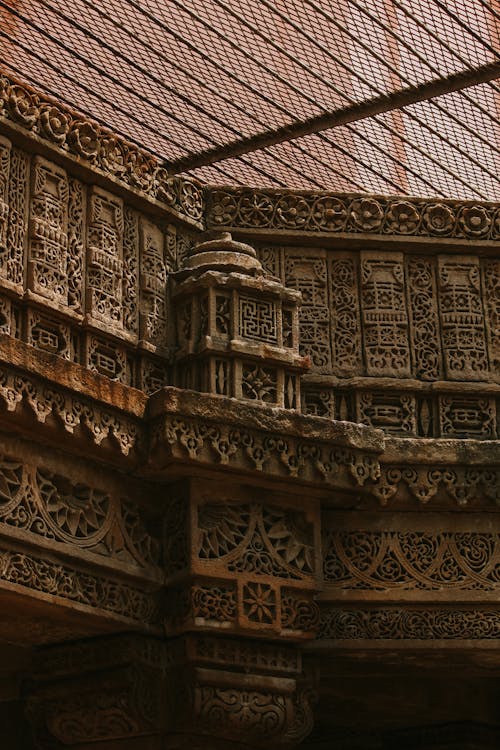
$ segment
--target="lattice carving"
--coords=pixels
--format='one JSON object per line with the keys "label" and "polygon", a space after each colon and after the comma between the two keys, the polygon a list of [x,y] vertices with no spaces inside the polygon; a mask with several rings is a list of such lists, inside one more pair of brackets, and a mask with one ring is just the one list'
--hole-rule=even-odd
{"label": "lattice carving", "polygon": [[86,200],[86,189],[82,182],[74,178],[70,177],[68,182],[69,190],[68,215],[68,249],[67,278],[68,294],[67,299],[68,307],[78,313],[82,313],[84,308],[84,275],[85,234]]}
{"label": "lattice carving", "polygon": [[327,279],[327,267],[326,260],[322,255],[298,257],[293,256],[288,251],[285,258],[285,286],[299,290],[302,295],[302,303],[299,314],[300,326],[300,350],[301,354],[310,356],[313,369],[320,372],[331,370],[330,318]]}
{"label": "lattice carving", "polygon": [[484,261],[483,274],[484,284],[485,302],[487,314],[489,348],[491,372],[497,380],[500,372],[500,261],[489,259]]}
{"label": "lattice carving", "polygon": [[239,332],[242,337],[247,339],[267,342],[273,344],[278,345],[278,336],[277,313],[276,303],[271,301],[244,296],[240,296],[239,301]]}
{"label": "lattice carving", "polygon": [[409,394],[395,394],[385,392],[362,392],[358,394],[358,420],[363,423],[378,428],[383,429],[386,433],[405,436],[411,436],[416,435],[416,420],[415,397]]}
{"label": "lattice carving", "polygon": [[352,257],[338,258],[334,257],[331,262],[330,271],[330,286],[331,310],[333,334],[333,371],[341,376],[350,376],[361,373],[363,369],[358,289],[357,265]]}
{"label": "lattice carving", "polygon": [[497,438],[496,411],[495,399],[479,396],[448,395],[440,397],[439,406],[441,433],[445,437],[488,439]]}
{"label": "lattice carving", "polygon": [[278,397],[278,373],[277,368],[262,366],[258,364],[244,362],[242,366],[241,387],[242,395],[245,399],[264,402],[265,403],[276,404]]}
{"label": "lattice carving", "polygon": [[303,402],[303,412],[307,414],[335,419],[335,397],[332,389],[325,388],[321,389],[308,387],[302,390]]}
{"label": "lattice carving", "polygon": [[215,560],[227,570],[274,576],[299,580],[312,575],[314,571],[313,544],[313,527],[306,519],[306,514],[257,505],[249,505],[237,506],[225,504],[208,504],[200,507],[198,516],[199,536],[198,557],[202,560]]}
{"label": "lattice carving", "polygon": [[415,376],[420,379],[432,381],[440,378],[442,369],[441,360],[441,350],[437,310],[438,306],[434,265],[431,259],[409,256],[407,265],[408,293],[413,364]]}
{"label": "lattice carving", "polygon": [[[123,326],[126,331],[135,337],[139,331],[139,215],[126,205],[123,216],[124,223],[123,244]],[[142,264],[144,264],[144,257],[141,257]]]}
{"label": "lattice carving", "polygon": [[87,346],[87,365],[89,369],[115,381],[130,385],[132,384],[132,373],[125,348],[114,344],[104,339],[93,335],[88,337]]}
{"label": "lattice carving", "polygon": [[28,284],[33,291],[56,303],[67,304],[68,226],[69,185],[67,176],[64,170],[40,157],[35,157],[32,167],[32,178],[30,208],[30,227],[28,273]]}
{"label": "lattice carving", "polygon": [[274,246],[256,247],[257,256],[266,274],[278,279],[283,280],[283,248]]}
{"label": "lattice carving", "polygon": [[5,276],[2,272],[5,268],[8,255],[8,248],[7,244],[9,221],[9,187],[10,167],[11,145],[9,140],[0,136],[0,275]]}
{"label": "lattice carving", "polygon": [[371,375],[410,376],[410,358],[408,342],[408,325],[405,301],[403,256],[396,253],[382,255],[362,252],[361,258],[362,304],[364,344],[367,374]]}
{"label": "lattice carving", "polygon": [[480,274],[478,258],[459,258],[448,256],[439,256],[439,299],[444,357],[447,377],[453,380],[487,380],[488,371],[483,310],[481,297]]}
{"label": "lattice carving", "polygon": [[76,361],[78,353],[75,338],[72,334],[71,328],[58,320],[50,318],[35,310],[29,309],[27,313],[27,342],[31,345],[37,348],[71,361]]}
{"label": "lattice carving", "polygon": [[325,580],[332,586],[344,590],[441,590],[446,589],[495,591],[500,588],[500,534],[481,532],[379,531],[357,530],[326,530],[323,543],[324,559],[323,567]]}
{"label": "lattice carving", "polygon": [[123,216],[123,206],[121,200],[97,188],[93,188],[89,202],[88,234],[87,309],[93,317],[112,328],[121,327],[123,322],[123,231],[124,227]]}
{"label": "lattice carving", "polygon": [[26,223],[29,177],[29,157],[23,152],[13,148],[10,155],[10,171],[8,193],[9,215],[7,237],[7,251],[0,259],[0,275],[6,281],[11,283],[20,290],[23,286],[24,280],[24,259],[26,240]]}
{"label": "lattice carving", "polygon": [[458,609],[454,607],[447,608],[428,606],[418,609],[410,606],[406,608],[396,607],[365,609],[324,609],[321,615],[320,638],[345,639],[349,640],[362,639],[376,640],[380,639],[397,640],[405,639],[430,640],[481,640],[498,639],[500,635],[500,613],[494,608],[478,608]]}
{"label": "lattice carving", "polygon": [[116,559],[145,568],[155,565],[159,562],[159,546],[157,541],[148,534],[137,513],[137,509],[117,496],[51,472],[43,467],[19,462],[3,457],[0,462],[0,524],[17,528],[70,545],[72,551],[83,549],[98,555]]}
{"label": "lattice carving", "polygon": [[141,234],[141,339],[157,346],[165,348],[167,344],[167,269],[164,252],[164,239],[161,230],[149,222],[142,220],[140,228]]}

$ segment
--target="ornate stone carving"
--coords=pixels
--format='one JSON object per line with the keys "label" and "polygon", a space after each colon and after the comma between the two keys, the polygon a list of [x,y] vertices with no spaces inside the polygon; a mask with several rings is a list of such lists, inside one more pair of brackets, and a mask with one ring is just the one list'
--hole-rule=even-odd
{"label": "ornate stone carving", "polygon": [[387,391],[377,392],[362,392],[357,395],[358,409],[358,420],[373,427],[383,429],[386,433],[408,437],[416,435],[416,420],[415,397],[410,394],[393,394]]}
{"label": "ornate stone carving", "polygon": [[131,449],[138,446],[142,433],[139,423],[118,410],[107,409],[84,397],[80,398],[60,387],[52,388],[41,379],[21,374],[3,364],[0,368],[0,397],[9,412],[15,412],[21,402],[27,405],[39,423],[44,423],[49,415],[54,415],[68,433],[73,433],[78,426],[83,425],[88,429],[92,439],[96,445],[100,445],[106,438],[113,437],[122,453],[127,456]]}
{"label": "ornate stone carving", "polygon": [[198,557],[203,560],[213,560],[230,570],[262,574],[300,580],[314,574],[313,539],[313,526],[307,519],[305,514],[276,508],[253,505],[238,506],[222,504],[200,506],[198,510],[199,542]]}
{"label": "ornate stone carving", "polygon": [[364,345],[368,375],[410,376],[410,359],[408,343],[408,326],[404,292],[404,277],[403,256],[395,253],[379,254],[362,252],[361,257],[361,284]]}
{"label": "ornate stone carving", "polygon": [[478,258],[439,256],[439,300],[446,373],[450,380],[483,380],[487,378],[488,369],[483,312],[481,297],[479,263]]}
{"label": "ornate stone carving", "polygon": [[498,565],[500,550],[500,534],[481,532],[388,531],[347,530],[337,531],[329,528],[325,533],[323,546],[324,556],[323,568],[325,579],[330,586],[344,590],[368,590],[372,591],[397,590],[441,590],[445,589],[495,591],[500,587],[500,571]]}
{"label": "ornate stone carving", "polygon": [[67,303],[69,308],[80,314],[84,312],[84,287],[85,237],[86,191],[84,184],[78,180],[70,177],[69,182],[68,222],[68,247],[67,280],[68,290]]}
{"label": "ornate stone carving", "polygon": [[7,244],[6,251],[0,258],[0,275],[4,282],[18,291],[22,291],[24,280],[24,257],[26,241],[26,227],[29,180],[29,157],[23,152],[13,148],[10,154],[10,168],[8,194],[9,214],[7,234]]}
{"label": "ornate stone carving", "polygon": [[122,201],[114,196],[98,188],[94,188],[89,200],[88,245],[89,262],[87,273],[87,309],[93,320],[113,329],[121,329],[123,322],[122,290],[123,268],[123,208]]}
{"label": "ornate stone carving", "polygon": [[355,640],[360,639],[383,640],[453,640],[458,639],[479,640],[497,640],[500,636],[500,611],[491,607],[460,609],[453,607],[426,606],[422,608],[409,607],[376,607],[372,609],[360,608],[352,609],[328,608],[322,609],[319,637],[323,639]]}
{"label": "ornate stone carving", "polygon": [[[243,748],[295,747],[310,732],[312,725],[313,684],[310,676],[302,673],[300,659],[294,658],[291,651],[276,646],[273,659],[267,646],[256,643],[191,637],[169,643],[139,637],[114,636],[39,651],[28,702],[28,715],[33,725],[36,739],[40,747],[70,745],[79,748],[94,742],[125,742],[137,736],[152,746],[187,747],[233,747],[235,742]],[[221,655],[230,652],[237,658],[230,663],[231,671],[220,667],[227,665],[227,657],[221,662]]]}
{"label": "ornate stone carving", "polygon": [[[141,339],[162,349],[167,346],[167,266],[165,260],[163,233],[158,228],[149,222],[142,220],[140,228],[141,238]],[[168,270],[173,270],[171,266]]]}
{"label": "ornate stone carving", "polygon": [[[123,260],[123,294],[122,298],[123,310],[123,326],[125,331],[135,339],[139,332],[139,229],[138,225],[139,217],[137,213],[127,206],[124,209]],[[145,263],[145,259],[141,257],[141,264]]]}
{"label": "ornate stone carving", "polygon": [[497,437],[496,412],[496,406],[495,399],[479,396],[464,396],[458,395],[441,396],[439,400],[439,409],[441,434],[445,437],[471,438],[482,439],[492,439]]}
{"label": "ornate stone carving", "polygon": [[412,350],[412,354],[414,365],[414,373],[417,378],[430,381],[439,379],[441,375],[441,351],[437,313],[437,298],[434,266],[431,259],[411,256],[408,259],[408,293]]}
{"label": "ornate stone carving", "polygon": [[144,623],[152,622],[157,616],[156,606],[152,595],[144,592],[143,587],[136,587],[76,569],[64,564],[32,554],[17,552],[3,546],[0,550],[0,580],[55,597],[113,613],[129,620]]}
{"label": "ornate stone carving", "polygon": [[382,464],[380,478],[373,484],[372,491],[384,506],[404,488],[409,492],[409,496],[421,503],[426,504],[436,496],[438,491],[454,503],[463,506],[479,501],[487,505],[500,502],[500,473],[495,466],[486,468],[479,466],[452,465],[448,466],[421,464],[417,465],[395,466]]}
{"label": "ornate stone carving", "polygon": [[51,318],[35,310],[28,309],[26,316],[27,322],[27,342],[31,345],[37,348],[51,353],[71,361],[76,361],[78,357],[78,343],[76,338],[73,334],[71,328],[55,318]]}
{"label": "ornate stone carving", "polygon": [[0,78],[0,97],[3,106],[0,110],[0,117],[13,121],[35,135],[63,151],[77,156],[84,163],[119,181],[130,189],[137,190],[151,199],[158,200],[177,212],[184,218],[199,226],[202,220],[204,208],[204,196],[198,181],[169,176],[164,168],[160,167],[155,158],[116,136],[96,122],[76,113],[59,102],[54,102],[25,84],[21,85],[2,74]]}
{"label": "ornate stone carving", "polygon": [[300,311],[300,352],[310,357],[313,370],[319,372],[328,372],[331,368],[330,320],[327,277],[327,266],[324,254],[297,253],[293,255],[288,250],[285,256],[285,282],[287,286],[301,292],[302,300]]}
{"label": "ornate stone carving", "polygon": [[333,448],[326,443],[305,441],[291,436],[284,437],[252,429],[246,429],[240,425],[233,427],[200,419],[191,419],[169,415],[160,420],[152,429],[152,451],[167,451],[173,456],[213,464],[214,460],[219,463],[243,469],[249,469],[335,484],[339,486],[349,486],[353,483],[361,487],[369,477],[375,480],[379,475],[379,465],[376,457],[348,448]]}
{"label": "ornate stone carving", "polygon": [[378,197],[374,199],[365,195],[325,194],[306,192],[241,188],[233,187],[212,190],[207,213],[207,223],[208,227],[235,229],[239,228],[284,230],[317,233],[366,233],[384,235],[415,235],[431,237],[454,237],[466,240],[499,238],[499,227],[494,224],[497,207],[495,203],[480,203],[472,205],[450,200],[437,204],[431,200],[409,198],[405,199]]}
{"label": "ornate stone carving", "polygon": [[487,315],[487,321],[491,372],[496,380],[500,369],[500,261],[489,259],[484,261],[483,273],[484,285],[484,296]]}
{"label": "ornate stone carving", "polygon": [[64,170],[40,157],[35,157],[32,166],[32,180],[30,202],[30,229],[28,267],[28,285],[32,291],[56,303],[67,304],[68,298],[67,276],[68,262],[68,214],[69,192],[68,178]]}
{"label": "ornate stone carving", "polygon": [[8,533],[4,526],[17,528],[69,545],[71,552],[84,549],[96,554],[115,559],[147,569],[157,564],[159,560],[159,544],[146,530],[134,505],[118,496],[53,473],[42,467],[21,463],[9,458],[1,457],[0,467],[0,532]]}
{"label": "ornate stone carving", "polygon": [[338,257],[333,254],[330,267],[330,285],[333,349],[333,371],[340,376],[351,376],[361,373],[363,367],[361,343],[361,328],[359,316],[359,305],[357,268],[353,257]]}

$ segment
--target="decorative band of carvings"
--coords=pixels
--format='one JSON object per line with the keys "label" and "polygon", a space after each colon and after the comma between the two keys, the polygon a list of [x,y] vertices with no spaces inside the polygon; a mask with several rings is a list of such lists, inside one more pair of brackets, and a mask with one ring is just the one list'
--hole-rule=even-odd
{"label": "decorative band of carvings", "polygon": [[324,577],[330,586],[343,590],[362,590],[381,591],[389,589],[410,590],[465,590],[498,591],[500,587],[500,534],[479,532],[384,531],[332,530],[324,532],[323,547],[324,560],[323,565]]}
{"label": "decorative band of carvings", "polygon": [[380,465],[377,457],[352,449],[322,444],[315,440],[301,440],[293,436],[272,434],[257,430],[217,423],[199,418],[193,420],[180,416],[166,415],[152,425],[151,434],[151,445],[153,452],[156,447],[169,446],[173,456],[212,464],[216,463],[246,470],[255,470],[280,476],[295,477],[307,481],[323,481],[329,484],[342,486],[356,484],[362,487],[369,478],[374,481],[380,476]]}
{"label": "decorative band of carvings", "polygon": [[369,234],[438,237],[451,237],[471,240],[498,239],[500,235],[500,209],[497,203],[471,202],[400,197],[378,197],[348,194],[330,194],[266,190],[234,189],[212,190],[207,214],[207,225],[213,228],[220,227],[338,233],[362,233]]}
{"label": "decorative band of carvings", "polygon": [[72,434],[81,424],[87,428],[95,444],[99,445],[108,437],[114,438],[122,454],[128,455],[132,448],[138,448],[142,437],[141,428],[138,422],[117,411],[101,408],[97,403],[85,398],[79,398],[64,390],[52,387],[40,379],[20,373],[3,365],[0,369],[0,398],[9,412],[14,412],[21,403],[26,404],[40,423],[45,423],[49,415],[53,415],[60,421],[67,432]]}
{"label": "decorative band of carvings", "polygon": [[322,611],[319,638],[345,640],[368,639],[374,640],[385,639],[397,640],[412,639],[420,640],[491,639],[500,639],[500,609],[446,609],[442,607],[426,608],[427,609],[405,608],[351,609],[327,609]]}
{"label": "decorative band of carvings", "polygon": [[450,500],[461,506],[469,505],[474,501],[481,501],[487,504],[493,503],[498,505],[500,501],[500,477],[499,470],[495,467],[469,467],[449,465],[445,467],[428,465],[412,466],[403,466],[381,465],[379,477],[370,489],[378,499],[381,505],[385,505],[403,490],[413,499],[425,504],[432,500],[438,493],[444,492]]}
{"label": "decorative band of carvings", "polygon": [[103,610],[144,623],[151,623],[157,620],[157,610],[152,596],[139,587],[134,587],[78,570],[63,564],[12,550],[0,549],[0,580],[49,595],[54,596],[94,608]]}
{"label": "decorative band of carvings", "polygon": [[158,200],[177,212],[181,217],[201,225],[204,212],[204,196],[202,187],[194,180],[169,176],[166,170],[159,166],[157,159],[93,121],[45,95],[0,73],[0,119],[10,120],[64,152],[75,155],[84,163],[93,169],[97,169],[107,176],[118,180],[129,188],[140,191],[150,198]]}
{"label": "decorative band of carvings", "polygon": [[77,556],[82,550],[97,556],[95,560],[102,564],[106,559],[118,563],[127,572],[132,566],[134,574],[140,572],[141,576],[159,578],[161,573],[157,567],[160,557],[159,542],[148,533],[134,503],[112,491],[108,491],[75,479],[70,464],[65,477],[57,474],[43,466],[0,456],[0,534],[6,534],[8,529],[19,529],[45,539],[63,544],[68,555]]}

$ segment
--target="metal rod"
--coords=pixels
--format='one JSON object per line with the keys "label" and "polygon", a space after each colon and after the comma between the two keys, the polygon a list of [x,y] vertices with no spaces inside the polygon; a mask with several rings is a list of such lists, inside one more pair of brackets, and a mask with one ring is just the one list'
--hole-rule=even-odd
{"label": "metal rod", "polygon": [[392,94],[374,97],[359,104],[352,105],[279,128],[265,131],[250,137],[228,143],[223,146],[210,149],[192,156],[179,159],[165,165],[172,174],[190,170],[226,159],[250,153],[254,151],[307,135],[337,127],[412,104],[493,80],[500,77],[500,62],[493,62],[472,70],[466,70],[413,87],[402,89]]}

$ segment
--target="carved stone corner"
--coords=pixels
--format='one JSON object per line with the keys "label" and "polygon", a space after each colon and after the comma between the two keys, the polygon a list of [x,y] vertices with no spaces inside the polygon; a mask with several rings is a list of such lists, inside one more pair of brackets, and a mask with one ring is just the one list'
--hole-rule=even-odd
{"label": "carved stone corner", "polygon": [[203,636],[191,636],[166,642],[135,636],[115,636],[50,648],[39,652],[38,663],[27,691],[27,715],[32,725],[36,747],[42,750],[54,750],[68,746],[83,750],[95,746],[102,750],[121,747],[165,749],[206,748],[293,748],[310,732],[313,722],[312,706],[315,693],[312,677],[304,671],[300,652],[295,649],[245,640]]}

